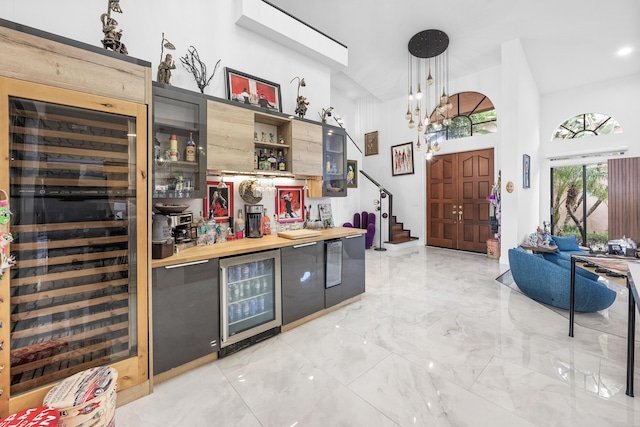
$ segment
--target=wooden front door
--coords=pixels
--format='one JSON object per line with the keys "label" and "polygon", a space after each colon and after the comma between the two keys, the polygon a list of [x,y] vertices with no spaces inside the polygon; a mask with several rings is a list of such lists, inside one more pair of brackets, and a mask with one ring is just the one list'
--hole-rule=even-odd
{"label": "wooden front door", "polygon": [[426,172],[427,192],[427,245],[486,253],[486,240],[492,236],[489,223],[490,205],[486,198],[490,194],[494,177],[494,160],[493,149],[475,151],[434,156],[431,162],[427,162]]}

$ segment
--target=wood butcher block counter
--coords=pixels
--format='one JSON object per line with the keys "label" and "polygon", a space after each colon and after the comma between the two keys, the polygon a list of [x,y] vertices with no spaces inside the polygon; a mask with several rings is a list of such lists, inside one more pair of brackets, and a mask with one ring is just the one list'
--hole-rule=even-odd
{"label": "wood butcher block counter", "polygon": [[327,240],[366,233],[366,230],[356,228],[340,227],[336,227],[328,229],[321,230],[320,235],[311,237],[290,239],[271,235],[260,238],[246,238],[238,240],[234,240],[223,243],[217,243],[212,246],[202,246],[186,249],[169,257],[162,259],[156,259],[152,260],[152,267],[154,268],[180,264],[215,258],[219,258],[238,255],[296,245],[316,241]]}

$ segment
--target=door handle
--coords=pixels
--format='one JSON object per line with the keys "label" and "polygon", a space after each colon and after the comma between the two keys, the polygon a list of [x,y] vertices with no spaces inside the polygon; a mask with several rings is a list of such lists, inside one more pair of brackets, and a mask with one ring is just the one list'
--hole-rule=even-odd
{"label": "door handle", "polygon": [[459,217],[458,220],[461,221],[463,212],[461,211],[459,211],[458,214]]}
{"label": "door handle", "polygon": [[316,242],[309,242],[311,243],[307,243],[295,245],[294,244],[293,248],[296,249],[304,247],[316,245],[318,243]]}

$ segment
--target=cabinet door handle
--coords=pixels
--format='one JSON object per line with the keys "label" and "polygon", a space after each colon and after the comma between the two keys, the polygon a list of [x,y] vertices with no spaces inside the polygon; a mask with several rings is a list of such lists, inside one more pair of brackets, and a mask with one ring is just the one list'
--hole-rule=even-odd
{"label": "cabinet door handle", "polygon": [[177,264],[175,265],[165,266],[165,269],[170,269],[184,267],[188,266],[202,264],[207,263],[210,261],[208,260],[200,260],[202,261],[198,261],[187,263]]}
{"label": "cabinet door handle", "polygon": [[316,245],[318,243],[316,242],[310,242],[308,243],[296,245],[293,246],[294,249],[310,246]]}
{"label": "cabinet door handle", "polygon": [[356,238],[363,236],[364,235],[361,234],[357,235],[345,236],[345,239],[349,239]]}

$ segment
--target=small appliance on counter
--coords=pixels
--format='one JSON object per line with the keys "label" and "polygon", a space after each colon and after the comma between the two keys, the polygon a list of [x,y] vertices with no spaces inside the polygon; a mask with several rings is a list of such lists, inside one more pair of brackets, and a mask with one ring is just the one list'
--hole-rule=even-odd
{"label": "small appliance on counter", "polygon": [[152,219],[152,259],[161,259],[173,255],[174,249],[174,242],[171,233],[171,224],[169,216],[154,213]]}
{"label": "small appliance on counter", "polygon": [[253,238],[258,238],[262,237],[262,227],[263,205],[245,205],[246,221],[245,228],[246,226],[246,237]]}

